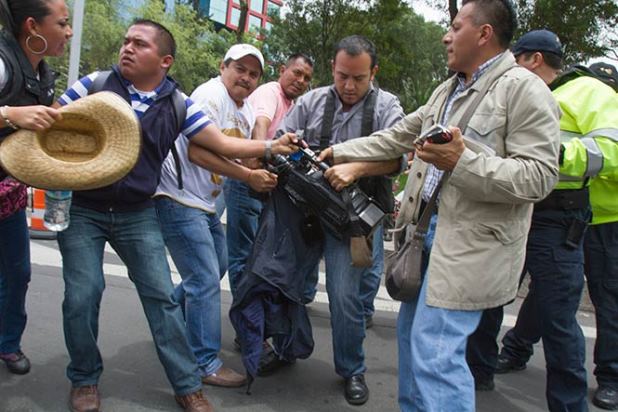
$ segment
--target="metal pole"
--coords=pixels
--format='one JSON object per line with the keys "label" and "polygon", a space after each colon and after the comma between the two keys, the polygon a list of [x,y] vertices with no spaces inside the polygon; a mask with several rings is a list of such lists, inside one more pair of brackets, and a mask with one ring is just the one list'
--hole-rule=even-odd
{"label": "metal pole", "polygon": [[73,21],[72,25],[73,35],[71,42],[69,67],[68,78],[68,86],[70,87],[74,82],[78,80],[82,33],[83,26],[84,8],[85,0],[74,0]]}

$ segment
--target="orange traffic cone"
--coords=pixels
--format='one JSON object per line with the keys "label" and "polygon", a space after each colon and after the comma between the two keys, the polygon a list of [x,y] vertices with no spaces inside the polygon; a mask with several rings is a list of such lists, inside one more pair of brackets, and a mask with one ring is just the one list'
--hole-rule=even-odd
{"label": "orange traffic cone", "polygon": [[56,232],[50,231],[44,226],[43,218],[45,210],[45,191],[40,189],[30,188],[30,223],[29,230],[30,238],[36,239],[51,240],[56,239]]}

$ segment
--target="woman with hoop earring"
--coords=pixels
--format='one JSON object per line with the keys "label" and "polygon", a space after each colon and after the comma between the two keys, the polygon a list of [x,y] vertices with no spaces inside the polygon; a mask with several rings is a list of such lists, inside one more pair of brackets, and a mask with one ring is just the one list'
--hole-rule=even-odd
{"label": "woman with hoop earring", "polygon": [[[63,54],[67,43],[72,35],[67,7],[64,0],[0,0],[0,23],[3,28],[0,32],[0,141],[19,128],[44,130],[61,117],[58,110],[48,107],[53,103],[55,77],[43,59],[47,56],[59,56]],[[0,166],[0,359],[5,362],[10,372],[17,374],[29,373],[31,363],[21,350],[21,339],[26,323],[25,298],[31,273],[28,229],[25,210],[27,197],[25,185],[7,176]]]}

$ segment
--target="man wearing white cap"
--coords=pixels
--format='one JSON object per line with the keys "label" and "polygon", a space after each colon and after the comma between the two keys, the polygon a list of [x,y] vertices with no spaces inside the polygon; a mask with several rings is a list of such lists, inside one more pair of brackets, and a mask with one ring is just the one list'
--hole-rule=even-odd
{"label": "man wearing white cap", "polygon": [[[245,124],[242,133],[235,132],[227,133],[231,136],[250,139],[256,121],[255,112],[247,98],[255,90],[263,72],[264,60],[259,50],[249,44],[238,44],[231,47],[226,54],[221,65],[220,85],[224,85],[228,95],[227,100],[214,103],[209,87],[202,86],[195,91],[197,101],[207,100],[212,109],[218,111],[222,116],[225,111],[235,111]],[[251,251],[261,209],[261,202],[249,195],[250,187],[238,179],[232,178],[224,182],[223,189],[227,211],[227,225],[226,229],[228,256],[228,274],[232,295],[235,296],[238,280],[244,270],[245,264]],[[227,128],[221,124],[222,129]]]}
{"label": "man wearing white cap", "polygon": [[[223,180],[219,174],[230,176],[239,185],[259,191],[270,190],[276,186],[276,175],[262,169],[253,170],[193,146],[189,155],[189,139],[182,136],[176,140],[177,161],[171,153],[163,164],[161,180],[156,193],[156,206],[165,242],[183,280],[175,291],[176,298],[183,304],[190,345],[197,359],[203,382],[211,385],[227,387],[237,387],[244,384],[245,377],[229,368],[224,367],[218,355],[221,347],[220,291],[220,279],[227,271],[227,251],[225,235],[214,203],[221,193]],[[229,48],[220,67],[220,75],[199,86],[190,97],[207,115],[224,134],[232,138],[250,139],[256,117],[245,98],[255,89],[263,71],[263,57],[259,50],[249,44],[238,44]],[[231,210],[237,203],[230,199]]]}

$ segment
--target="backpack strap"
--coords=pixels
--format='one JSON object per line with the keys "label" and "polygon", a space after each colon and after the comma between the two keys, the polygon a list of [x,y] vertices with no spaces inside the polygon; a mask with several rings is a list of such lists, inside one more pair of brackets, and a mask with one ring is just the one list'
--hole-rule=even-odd
{"label": "backpack strap", "polygon": [[103,86],[110,76],[112,72],[111,70],[106,70],[108,71],[101,71],[93,81],[88,89],[88,94],[93,94],[99,92],[103,90]]}
{"label": "backpack strap", "polygon": [[183,124],[187,116],[187,110],[185,100],[181,92],[177,89],[175,89],[171,96],[172,102],[174,108],[174,112],[176,119],[176,129],[178,134],[181,134]]}
{"label": "backpack strap", "polygon": [[[172,103],[174,108],[174,112],[176,120],[176,124],[177,136],[181,132],[183,124],[186,118],[187,112],[185,100],[181,92],[176,88],[171,95]],[[175,141],[171,148],[171,152],[175,163],[176,168],[178,189],[181,190],[184,188],[182,174],[182,169],[178,151],[177,152]]]}

